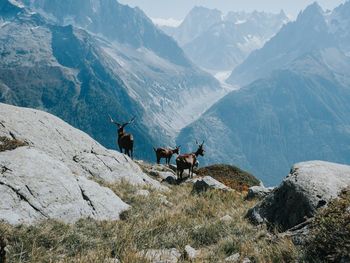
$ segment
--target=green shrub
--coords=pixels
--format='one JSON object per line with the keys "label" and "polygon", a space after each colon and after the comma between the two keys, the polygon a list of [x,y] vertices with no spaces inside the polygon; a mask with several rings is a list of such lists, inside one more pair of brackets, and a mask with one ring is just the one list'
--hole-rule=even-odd
{"label": "green shrub", "polygon": [[328,206],[320,211],[316,216],[314,221],[311,226],[311,233],[306,248],[306,259],[310,262],[350,262],[350,188],[343,191],[339,198],[330,202]]}

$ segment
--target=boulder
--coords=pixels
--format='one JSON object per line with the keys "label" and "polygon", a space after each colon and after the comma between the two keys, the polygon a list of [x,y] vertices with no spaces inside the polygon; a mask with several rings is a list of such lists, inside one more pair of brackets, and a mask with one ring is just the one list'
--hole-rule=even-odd
{"label": "boulder", "polygon": [[306,221],[309,218],[314,216],[318,208],[325,206],[332,199],[337,197],[342,190],[350,185],[350,166],[320,161],[312,161],[295,164],[290,173],[280,186],[267,196],[258,204],[253,208],[248,211],[247,217],[254,223],[259,224],[265,222],[272,227],[276,227],[283,232]]}
{"label": "boulder", "polygon": [[0,152],[0,167],[6,167],[6,171],[2,172],[0,178],[0,219],[12,224],[18,224],[22,223],[29,224],[48,218],[57,219],[69,223],[75,222],[81,218],[93,218],[97,220],[118,220],[121,213],[130,207],[125,203],[108,188],[102,187],[97,183],[86,178],[86,177],[74,175],[67,165],[63,162],[55,159],[38,149],[27,147],[21,147],[11,151]]}
{"label": "boulder", "polygon": [[246,197],[247,200],[260,199],[262,199],[272,192],[275,188],[273,187],[268,187],[270,188],[265,187],[262,185],[258,186],[255,186],[251,187],[248,189],[248,193]]}
{"label": "boulder", "polygon": [[218,181],[208,176],[204,176],[206,177],[195,179],[194,182],[192,192],[197,193],[205,192],[206,191],[212,189],[210,190],[215,190],[230,191],[231,189]]}
{"label": "boulder", "polygon": [[198,257],[200,253],[200,252],[195,249],[189,245],[186,245],[185,248],[185,258],[191,261],[195,261]]}
{"label": "boulder", "polygon": [[124,180],[136,185],[149,185],[155,188],[162,189],[166,189],[159,182],[151,178],[142,172],[141,168],[127,156],[116,151],[106,149],[84,132],[74,128],[60,119],[48,113],[37,110],[12,106],[0,103],[0,137],[14,139],[25,142],[31,146],[42,151],[53,158],[64,162],[74,174],[86,177],[93,177],[111,183],[117,182]]}
{"label": "boulder", "polygon": [[226,215],[220,218],[221,223],[222,222],[227,222],[225,223],[229,222],[232,222],[233,218],[229,215]]}
{"label": "boulder", "polygon": [[74,222],[81,218],[89,217],[98,220],[114,220],[119,219],[119,214],[130,207],[109,189],[99,185],[95,180],[112,183],[124,180],[136,185],[149,186],[162,190],[167,189],[157,181],[144,174],[139,166],[128,157],[115,151],[107,150],[86,134],[74,128],[53,115],[41,111],[0,104],[0,219],[12,224],[31,224],[44,219],[51,218],[68,222]]}
{"label": "boulder", "polygon": [[225,262],[238,262],[240,257],[240,254],[238,253],[236,253],[230,256],[225,259]]}
{"label": "boulder", "polygon": [[159,249],[161,250],[153,249],[146,250],[139,252],[139,256],[143,257],[153,263],[161,263],[159,262],[166,263],[177,263],[181,257],[182,256],[180,252],[175,248],[171,248],[173,249]]}

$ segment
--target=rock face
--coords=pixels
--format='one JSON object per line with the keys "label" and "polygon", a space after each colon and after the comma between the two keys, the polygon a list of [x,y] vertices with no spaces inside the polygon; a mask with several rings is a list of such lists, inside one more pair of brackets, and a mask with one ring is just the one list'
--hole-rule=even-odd
{"label": "rock face", "polygon": [[291,172],[278,188],[270,194],[260,203],[249,211],[247,215],[253,222],[258,223],[266,222],[272,225],[277,226],[282,232],[302,223],[308,218],[313,217],[317,209],[323,206],[327,205],[328,201],[338,196],[342,189],[347,188],[350,184],[350,166],[320,161],[311,161],[294,165]]}
{"label": "rock face", "polygon": [[120,213],[130,207],[107,188],[103,187],[91,180],[92,178],[109,182],[117,182],[123,179],[133,184],[143,185],[147,184],[160,189],[165,189],[160,184],[143,173],[139,167],[131,159],[117,152],[108,150],[103,147],[86,134],[72,127],[56,117],[40,111],[0,104],[0,144],[13,140],[25,142],[28,146],[16,147],[11,148],[0,152],[0,218],[12,224],[25,223],[33,223],[44,218],[52,218],[69,222],[73,222],[81,218],[89,217],[101,220],[110,219],[118,219]]}
{"label": "rock face", "polygon": [[269,187],[267,188],[263,186],[253,186],[248,189],[248,193],[246,198],[247,200],[251,200],[257,198],[257,199],[261,199],[265,197],[273,191],[274,189],[273,187]]}
{"label": "rock face", "polygon": [[231,190],[231,189],[213,178],[208,176],[205,176],[205,177],[198,179],[195,180],[193,186],[193,192],[198,193],[204,192],[211,189],[216,190],[220,190],[227,191]]}

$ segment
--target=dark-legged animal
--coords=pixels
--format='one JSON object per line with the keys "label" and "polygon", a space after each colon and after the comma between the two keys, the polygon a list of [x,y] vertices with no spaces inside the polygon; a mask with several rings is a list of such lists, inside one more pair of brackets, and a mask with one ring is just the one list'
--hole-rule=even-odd
{"label": "dark-legged animal", "polygon": [[[135,117],[134,117],[128,122],[121,124],[117,122],[114,121],[110,115],[110,120],[113,124],[117,125],[118,129],[118,136],[117,143],[119,147],[120,152],[125,154],[132,158],[133,160],[133,155],[134,139],[132,134],[129,134],[125,132],[124,128],[128,125],[133,123],[135,119]],[[123,151],[124,149],[124,153]]]}
{"label": "dark-legged animal", "polygon": [[157,164],[160,164],[160,160],[163,158],[167,159],[166,160],[166,164],[170,165],[170,161],[173,155],[175,154],[179,154],[180,146],[177,146],[177,147],[173,149],[163,148],[159,148],[157,149],[153,148],[156,154],[157,162]]}
{"label": "dark-legged animal", "polygon": [[198,146],[198,148],[196,152],[187,154],[179,155],[176,160],[177,168],[177,175],[178,179],[182,179],[182,177],[184,170],[189,169],[189,175],[192,179],[194,171],[194,167],[198,166],[198,163],[197,158],[200,154],[200,156],[204,156],[204,152],[205,152],[203,148],[204,142],[204,140],[202,144],[198,144],[197,140],[196,143]]}

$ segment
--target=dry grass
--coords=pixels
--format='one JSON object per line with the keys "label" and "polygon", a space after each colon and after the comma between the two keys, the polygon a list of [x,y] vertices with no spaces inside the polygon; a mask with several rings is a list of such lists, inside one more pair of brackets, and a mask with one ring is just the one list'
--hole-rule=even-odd
{"label": "dry grass", "polygon": [[196,171],[197,175],[202,176],[210,176],[231,188],[241,192],[246,192],[249,187],[259,185],[260,181],[251,174],[242,170],[239,168],[234,166],[222,164],[213,165],[201,168]]}
{"label": "dry grass", "polygon": [[338,198],[331,201],[328,206],[320,210],[316,216],[310,227],[311,229],[307,246],[306,247],[306,260],[309,262],[350,262],[350,188],[346,188]]}
{"label": "dry grass", "polygon": [[[164,194],[172,206],[163,204],[158,192],[147,189],[151,191],[150,197],[142,197],[135,195],[137,189],[126,183],[108,186],[128,203],[132,205],[131,209],[122,215],[123,220],[115,222],[98,222],[88,219],[69,225],[54,221],[48,221],[36,226],[22,226],[14,227],[4,224],[0,224],[0,235],[5,236],[10,244],[8,258],[9,262],[104,262],[104,260],[115,256],[123,262],[128,263],[147,262],[137,256],[137,252],[143,249],[178,248],[181,252],[187,244],[197,249],[201,249],[202,255],[197,262],[220,262],[233,253],[239,252],[243,257],[248,257],[254,262],[290,262],[296,259],[298,255],[295,248],[288,239],[280,239],[273,237],[263,228],[257,228],[249,224],[244,218],[246,211],[253,206],[254,202],[245,201],[243,195],[235,192],[222,192],[210,191],[201,195],[191,195],[191,185],[174,186],[170,192]],[[220,218],[228,214],[234,219],[228,223],[221,222]]]}

